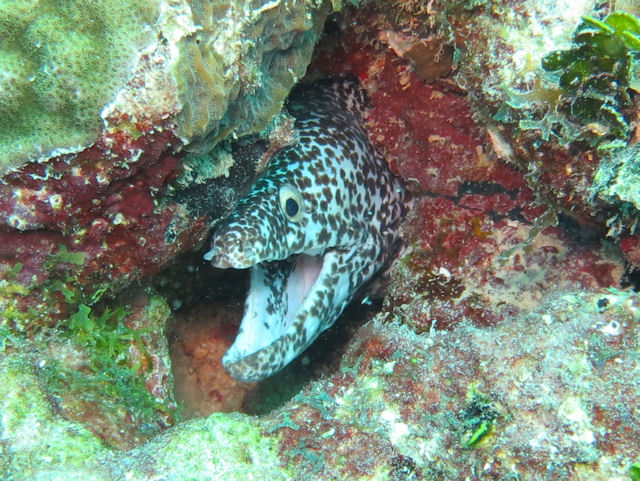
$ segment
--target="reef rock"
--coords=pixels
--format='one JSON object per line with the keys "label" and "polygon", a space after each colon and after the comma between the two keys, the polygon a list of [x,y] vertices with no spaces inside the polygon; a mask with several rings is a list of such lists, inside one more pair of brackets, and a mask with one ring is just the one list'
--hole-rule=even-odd
{"label": "reef rock", "polygon": [[528,184],[542,197],[584,225],[593,225],[619,243],[632,267],[638,268],[636,225],[640,213],[634,203],[623,203],[620,199],[632,193],[620,190],[621,175],[631,180],[622,170],[637,171],[637,150],[633,146],[638,140],[640,76],[637,59],[640,43],[640,20],[637,5],[632,2],[617,3],[615,8],[593,2],[514,2],[506,0],[489,6],[477,7],[474,15],[463,21],[461,16],[452,22],[462,57],[457,75],[458,82],[468,90],[477,110],[486,124],[494,150],[502,160],[525,172]]}
{"label": "reef rock", "polygon": [[[638,454],[640,381],[637,364],[640,299],[622,286],[631,283],[623,258],[640,266],[640,243],[632,232],[638,204],[635,185],[637,147],[603,152],[587,142],[563,143],[548,125],[519,116],[517,102],[548,93],[536,80],[543,59],[551,50],[570,49],[580,14],[607,16],[587,2],[567,13],[561,2],[388,2],[334,16],[309,68],[309,78],[347,72],[357,75],[372,100],[367,120],[371,140],[414,194],[415,203],[401,230],[406,249],[393,265],[382,311],[355,334],[338,368],[309,383],[292,398],[259,417],[220,412],[172,426],[175,410],[165,336],[169,312],[167,303],[144,289],[116,299],[121,308],[109,310],[102,297],[169,262],[176,254],[199,244],[211,221],[205,211],[223,212],[246,183],[253,166],[238,146],[207,150],[231,130],[247,133],[262,126],[265,119],[251,108],[271,98],[250,89],[266,78],[251,76],[246,62],[277,65],[318,32],[314,12],[323,17],[325,7],[291,3],[312,13],[311,22],[291,11],[291,24],[270,16],[286,7],[277,2],[251,6],[251,12],[202,4],[166,3],[151,27],[174,32],[138,56],[160,70],[142,68],[101,114],[106,126],[89,149],[22,166],[4,176],[0,196],[7,222],[0,231],[3,323],[0,338],[0,475],[9,479],[297,479],[461,480],[466,478],[589,480],[627,479]],[[241,311],[238,292],[230,309],[194,304],[223,286],[242,289],[242,282],[217,271],[209,283],[197,262],[183,258],[182,270],[206,287],[190,289],[185,279],[156,278],[185,323],[176,329],[180,383],[194,379],[203,389],[181,391],[194,399],[185,417],[235,409],[265,392],[258,386],[238,386],[215,370],[233,335],[233,313]],[[239,29],[262,40],[284,25],[298,33],[259,52],[215,35]],[[227,76],[242,78],[239,90],[209,98],[206,85],[226,85]],[[96,389],[83,396],[69,371],[90,374]],[[41,328],[29,342],[14,329],[53,324],[62,317],[53,333]],[[155,99],[145,94],[164,81],[176,95]],[[226,54],[236,60],[225,69],[215,68]],[[144,385],[113,383],[137,375]],[[153,79],[169,65],[178,75]],[[230,179],[215,185],[204,179],[228,174]],[[280,55],[265,52],[275,45],[291,47]],[[226,18],[223,31],[207,20]],[[273,87],[273,100],[279,103],[280,87]],[[188,154],[174,152],[177,146],[194,150]],[[216,313],[218,325],[203,324]]]}
{"label": "reef rock", "polygon": [[289,90],[304,73],[330,5],[320,2],[179,1],[149,0],[138,2],[124,0],[57,2],[43,1],[10,1],[0,4],[0,31],[5,41],[0,54],[0,240],[0,317],[23,330],[33,325],[49,325],[68,314],[81,302],[93,303],[107,291],[113,294],[133,280],[159,270],[173,257],[203,240],[213,216],[225,212],[235,189],[249,178],[238,176],[199,203],[210,202],[196,214],[184,203],[166,197],[168,186],[182,171],[183,156],[177,153],[182,149],[203,151],[199,171],[208,170],[211,177],[225,175],[233,162],[231,155],[209,156],[208,151],[223,137],[260,131],[280,109]]}
{"label": "reef rock", "polygon": [[38,390],[34,364],[17,352],[0,359],[2,411],[2,468],[9,479],[68,479],[81,476],[97,480],[129,479],[150,480],[159,477],[206,480],[268,479],[428,479],[457,480],[480,474],[497,479],[514,476],[522,480],[538,480],[551,473],[557,480],[592,480],[623,479],[636,456],[640,425],[638,406],[640,379],[634,366],[638,342],[639,301],[637,295],[613,290],[606,292],[562,292],[546,297],[536,309],[492,327],[476,327],[466,318],[454,329],[419,335],[400,323],[406,319],[385,313],[359,330],[337,373],[311,384],[288,403],[264,418],[218,413],[177,426],[124,454],[105,448],[96,437],[79,424],[65,421],[52,409],[50,400]]}

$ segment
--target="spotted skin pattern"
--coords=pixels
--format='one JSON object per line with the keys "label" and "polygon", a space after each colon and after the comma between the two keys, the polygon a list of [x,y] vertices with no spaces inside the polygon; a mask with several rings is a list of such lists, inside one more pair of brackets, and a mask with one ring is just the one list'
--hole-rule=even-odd
{"label": "spotted skin pattern", "polygon": [[374,151],[368,139],[361,114],[366,104],[365,94],[356,79],[343,78],[322,81],[310,86],[296,88],[290,97],[286,108],[294,118],[299,142],[282,150],[274,156],[247,196],[239,201],[234,212],[217,227],[212,238],[211,249],[205,256],[217,268],[251,268],[251,281],[243,319],[237,338],[223,358],[225,369],[236,379],[247,382],[263,379],[278,371],[296,357],[339,317],[357,289],[373,276],[396,253],[398,225],[407,209],[407,197],[399,180],[391,173],[385,160]]}

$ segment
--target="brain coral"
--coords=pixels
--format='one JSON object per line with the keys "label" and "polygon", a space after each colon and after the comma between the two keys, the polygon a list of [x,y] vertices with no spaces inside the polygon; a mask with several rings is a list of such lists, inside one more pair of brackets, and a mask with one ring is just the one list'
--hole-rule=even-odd
{"label": "brain coral", "polygon": [[158,13],[157,0],[69,0],[62,2],[54,0],[0,0],[0,174],[16,167],[28,159],[47,153],[56,148],[71,148],[88,143],[94,139],[101,124],[99,113],[102,106],[112,98],[126,77],[137,52],[142,45],[151,38],[152,32],[148,25],[154,23]]}
{"label": "brain coral", "polygon": [[194,23],[200,27],[180,42],[181,55],[175,66],[175,74],[183,104],[183,108],[179,122],[179,135],[186,141],[195,140],[194,147],[208,148],[233,130],[239,135],[261,130],[273,115],[279,112],[289,89],[304,73],[328,10],[328,4],[319,0],[276,0],[265,2],[246,0],[216,0],[212,1],[190,0]]}

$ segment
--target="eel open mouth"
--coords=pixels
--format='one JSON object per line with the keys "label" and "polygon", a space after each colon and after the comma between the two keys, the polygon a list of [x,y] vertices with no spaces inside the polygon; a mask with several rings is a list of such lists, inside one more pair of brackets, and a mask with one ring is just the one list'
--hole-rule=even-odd
{"label": "eel open mouth", "polygon": [[252,267],[250,286],[245,307],[245,312],[236,339],[224,356],[222,361],[225,368],[234,378],[242,381],[249,382],[264,378],[276,372],[302,352],[319,334],[320,323],[309,322],[309,309],[301,309],[313,302],[314,295],[322,284],[323,256],[300,254],[281,261],[260,263]]}

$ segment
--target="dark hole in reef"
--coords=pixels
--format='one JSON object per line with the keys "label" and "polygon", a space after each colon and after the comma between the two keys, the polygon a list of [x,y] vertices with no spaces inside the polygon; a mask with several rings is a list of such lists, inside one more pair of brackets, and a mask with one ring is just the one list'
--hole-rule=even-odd
{"label": "dark hole in reef", "polygon": [[576,218],[561,212],[557,213],[558,221],[558,226],[572,239],[581,245],[598,246],[604,237],[604,231],[600,228],[594,225],[590,225],[585,223],[580,223]]}
{"label": "dark hole in reef", "polygon": [[[233,155],[234,163],[230,168],[227,176],[222,176],[211,179],[202,179],[197,172],[192,174],[193,181],[185,186],[178,182],[174,183],[174,190],[168,194],[167,199],[182,205],[194,216],[221,216],[229,214],[233,209],[238,197],[248,191],[256,176],[256,163],[267,149],[267,143],[256,135],[252,135],[237,141],[221,143],[213,152],[218,152],[226,150]],[[187,159],[187,155],[190,155],[191,162],[207,165],[213,164],[217,162],[212,153],[190,154],[182,152],[183,160]]]}
{"label": "dark hole in reef", "polygon": [[636,292],[640,291],[640,269],[627,265],[627,268],[621,280],[621,288],[631,287]]}
{"label": "dark hole in reef", "polygon": [[203,247],[200,252],[184,254],[174,265],[155,277],[154,286],[168,301],[172,308],[175,320],[169,334],[169,342],[176,398],[181,404],[184,418],[202,417],[214,412],[237,411],[255,415],[265,414],[288,401],[310,381],[336,371],[349,342],[356,330],[381,309],[381,298],[363,305],[362,297],[354,299],[334,325],[320,336],[305,352],[277,374],[260,382],[248,384],[233,380],[226,373],[221,363],[221,357],[233,341],[242,316],[249,283],[249,270],[221,270],[212,268],[201,258],[207,248]]}

